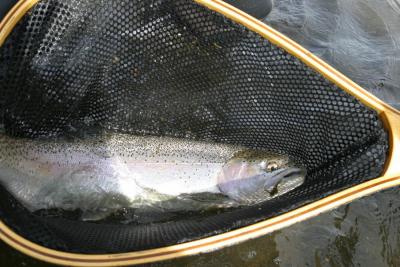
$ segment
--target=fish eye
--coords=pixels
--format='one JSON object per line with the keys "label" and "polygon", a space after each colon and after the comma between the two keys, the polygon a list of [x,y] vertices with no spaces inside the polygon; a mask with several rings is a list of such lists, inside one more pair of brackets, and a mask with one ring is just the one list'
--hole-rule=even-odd
{"label": "fish eye", "polygon": [[277,168],[278,170],[278,164],[276,162],[272,162],[270,163],[266,166],[266,170],[270,172],[275,171]]}

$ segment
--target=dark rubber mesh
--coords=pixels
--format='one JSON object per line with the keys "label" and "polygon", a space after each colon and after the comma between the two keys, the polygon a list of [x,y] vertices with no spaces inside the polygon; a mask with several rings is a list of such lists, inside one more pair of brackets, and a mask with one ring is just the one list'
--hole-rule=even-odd
{"label": "dark rubber mesh", "polygon": [[0,198],[0,214],[2,219],[18,233],[33,241],[48,247],[68,251],[91,253],[132,251],[174,244],[220,233],[265,219],[319,199],[329,194],[378,176],[382,172],[388,146],[387,136],[378,118],[377,114],[306,66],[297,59],[252,32],[215,13],[188,0],[78,0],[45,0],[36,5],[19,23],[0,50],[0,124],[9,135],[30,137],[53,136],[99,128],[135,134],[148,134],[160,136],[173,136],[236,144],[286,153],[303,163],[308,169],[307,180],[302,186],[281,197],[256,206],[200,218],[185,218],[178,222],[158,223],[136,226],[107,225],[72,221],[61,218],[43,218],[29,213],[4,191]]}

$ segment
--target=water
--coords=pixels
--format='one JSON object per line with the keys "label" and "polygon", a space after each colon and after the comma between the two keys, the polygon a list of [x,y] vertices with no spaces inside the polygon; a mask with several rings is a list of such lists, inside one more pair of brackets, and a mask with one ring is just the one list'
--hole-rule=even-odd
{"label": "water", "polygon": [[400,266],[400,193],[399,188],[393,188],[353,202],[335,210],[276,232],[269,235],[209,254],[148,265],[164,267],[173,266]]}
{"label": "water", "polygon": [[327,1],[315,0],[275,0],[276,5],[265,21],[276,29],[290,37],[329,63],[369,91],[396,108],[400,108],[400,25],[400,0],[331,0]]}
{"label": "water", "polygon": [[[395,266],[400,266],[400,188],[393,188],[358,200],[334,210],[263,237],[210,253],[146,265],[151,267],[186,266]],[[400,6],[397,0],[332,0],[328,1],[312,0],[276,0],[278,8],[274,10],[268,22],[300,43],[330,63],[367,89],[395,107],[400,108],[400,51],[399,47],[400,29]],[[0,244],[0,266],[53,266],[27,257],[3,244]]]}

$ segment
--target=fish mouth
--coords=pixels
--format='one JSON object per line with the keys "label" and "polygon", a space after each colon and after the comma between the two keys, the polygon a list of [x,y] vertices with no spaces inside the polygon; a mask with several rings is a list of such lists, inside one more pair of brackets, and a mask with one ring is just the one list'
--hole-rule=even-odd
{"label": "fish mouth", "polygon": [[295,180],[299,178],[300,178],[304,179],[305,173],[306,173],[304,169],[293,167],[289,167],[291,168],[288,168],[277,170],[273,172],[272,173],[274,177],[272,183],[270,183],[266,184],[264,190],[265,190],[272,196],[276,195],[278,192],[278,186],[279,184]]}
{"label": "fish mouth", "polygon": [[276,175],[282,178],[283,179],[288,179],[298,177],[299,175],[303,175],[305,174],[305,170],[300,168],[292,167],[291,168],[283,169],[275,171],[275,174],[273,175]]}
{"label": "fish mouth", "polygon": [[295,176],[304,175],[305,171],[303,169],[292,167],[292,168],[280,170],[282,171],[277,174],[278,175],[282,177],[282,178],[287,179],[291,178]]}

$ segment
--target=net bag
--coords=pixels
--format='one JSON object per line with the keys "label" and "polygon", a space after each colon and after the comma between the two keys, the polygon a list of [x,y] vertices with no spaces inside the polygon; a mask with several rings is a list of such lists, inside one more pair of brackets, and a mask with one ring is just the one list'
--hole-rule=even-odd
{"label": "net bag", "polygon": [[[392,163],[397,154],[394,149],[398,141],[394,125],[400,121],[397,112],[375,98],[290,40],[245,14],[220,1],[210,0],[195,2],[188,0],[79,0],[54,0],[26,1],[18,3],[1,25],[3,44],[0,48],[0,127],[7,135],[34,139],[103,129],[137,135],[167,136],[241,145],[251,148],[275,151],[289,155],[307,167],[306,182],[287,194],[257,205],[208,216],[188,216],[177,221],[137,225],[122,225],[81,222],[59,217],[42,217],[31,213],[15,200],[4,188],[0,188],[0,237],[20,250],[45,260],[73,265],[96,264],[122,264],[146,262],[209,250],[253,237],[313,215],[355,197],[398,183],[398,171]],[[270,218],[289,218],[282,222]],[[340,195],[340,201],[331,198]]]}

